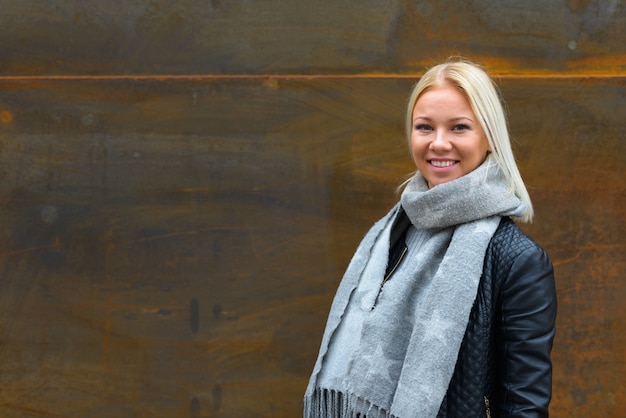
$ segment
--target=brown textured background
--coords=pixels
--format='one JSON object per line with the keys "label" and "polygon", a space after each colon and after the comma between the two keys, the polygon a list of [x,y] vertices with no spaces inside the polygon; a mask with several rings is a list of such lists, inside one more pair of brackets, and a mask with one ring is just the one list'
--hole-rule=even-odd
{"label": "brown textured background", "polygon": [[536,223],[524,227],[549,253],[555,265],[560,306],[554,356],[554,397],[550,412],[556,417],[617,417],[626,415],[626,310],[626,192],[626,4],[617,0],[512,1],[304,0],[98,0],[2,1],[0,28],[0,417],[297,417],[334,289],[361,235],[395,202],[394,187],[412,168],[403,137],[403,109],[411,87],[426,66],[451,55],[464,55],[488,65],[496,74],[508,104],[519,163],[537,208]]}

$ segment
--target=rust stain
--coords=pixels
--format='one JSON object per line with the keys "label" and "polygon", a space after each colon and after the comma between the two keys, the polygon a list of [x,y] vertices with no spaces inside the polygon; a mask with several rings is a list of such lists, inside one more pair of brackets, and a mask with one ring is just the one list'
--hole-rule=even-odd
{"label": "rust stain", "polygon": [[9,408],[31,414],[35,414],[40,416],[53,417],[61,417],[63,416],[35,409],[9,403],[5,403],[5,404],[0,405],[5,408]]}
{"label": "rust stain", "polygon": [[[104,326],[102,339],[102,343],[103,361],[105,368],[109,369],[110,365],[111,353],[111,310],[112,309],[108,308],[105,317],[104,322]],[[108,299],[106,304],[110,305],[110,301]]]}
{"label": "rust stain", "polygon": [[111,254],[116,248],[115,244],[109,242],[106,248],[105,254],[104,273],[104,277],[106,281],[108,281],[110,277],[110,275],[109,271]]}
{"label": "rust stain", "polygon": [[207,187],[198,187],[194,188],[181,188],[174,190],[173,189],[173,193],[205,193],[205,194],[209,192],[209,188]]}
{"label": "rust stain", "polygon": [[193,230],[189,231],[185,231],[176,233],[164,234],[152,237],[144,238],[136,240],[135,242],[139,243],[140,242],[149,242],[158,240],[165,239],[173,238],[183,236],[197,235],[199,231]]}
{"label": "rust stain", "polygon": [[202,343],[207,345],[207,353],[214,353],[226,350],[238,349],[234,355],[240,355],[244,353],[248,353],[270,348],[272,344],[270,342],[254,341],[228,341],[210,340],[202,342]]}
{"label": "rust stain", "polygon": [[277,89],[279,88],[279,84],[277,79],[273,77],[267,79],[263,82],[264,86],[265,86],[271,89]]}
{"label": "rust stain", "polygon": [[61,247],[60,241],[58,237],[55,238],[55,243],[50,245],[27,248],[15,250],[8,251],[3,253],[0,253],[0,257],[12,256],[15,255],[32,252],[55,248],[57,249]]}
{"label": "rust stain", "polygon": [[[570,68],[593,68],[597,69],[604,68],[623,68],[626,61],[626,53],[624,54],[613,54],[609,56],[597,57],[599,56],[589,56],[571,60],[566,62],[566,65]],[[623,70],[622,73],[623,76]]]}
{"label": "rust stain", "polygon": [[0,122],[7,124],[13,121],[13,115],[10,111],[6,110],[5,110],[0,112]]}
{"label": "rust stain", "polygon": [[571,257],[564,259],[556,259],[552,261],[553,265],[555,267],[575,262],[579,260],[581,256],[580,252],[575,255]]}

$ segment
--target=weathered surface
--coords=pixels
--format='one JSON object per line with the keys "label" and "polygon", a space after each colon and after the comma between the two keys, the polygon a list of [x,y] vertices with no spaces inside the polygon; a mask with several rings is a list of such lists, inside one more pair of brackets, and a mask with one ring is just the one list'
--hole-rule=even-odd
{"label": "weathered surface", "polygon": [[556,270],[559,301],[552,412],[555,417],[626,416],[625,357],[626,192],[626,81],[624,77],[624,5],[619,2],[533,2],[494,9],[486,1],[442,2],[340,2],[187,2],[21,1],[5,6],[0,37],[0,200],[0,417],[296,417],[335,287],[360,237],[395,201],[394,189],[412,168],[403,136],[403,106],[420,65],[458,52],[481,58],[504,75],[500,83],[508,105],[520,166],[536,204],[537,222],[524,228],[551,254]]}
{"label": "weathered surface", "polygon": [[305,74],[414,73],[434,61],[456,54],[471,55],[508,72],[582,72],[620,74],[626,70],[626,53],[624,47],[625,3],[615,0],[514,1],[460,0],[427,1],[391,0],[334,1],[280,0],[180,0],[174,1],[124,0],[60,0],[52,1],[22,0],[4,5],[0,21],[1,75],[75,74],[82,75],[139,74]]}

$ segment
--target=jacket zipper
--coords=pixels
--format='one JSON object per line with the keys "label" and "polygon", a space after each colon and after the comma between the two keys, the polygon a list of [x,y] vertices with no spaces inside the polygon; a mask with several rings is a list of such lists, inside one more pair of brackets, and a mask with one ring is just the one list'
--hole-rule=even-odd
{"label": "jacket zipper", "polygon": [[379,291],[376,297],[374,304],[370,310],[374,310],[377,304],[380,295],[385,284],[395,272],[402,261],[404,257],[408,251],[408,247],[405,247],[400,255],[397,260],[393,267],[385,277],[384,277],[379,289]]}
{"label": "jacket zipper", "polygon": [[490,404],[489,400],[487,396],[484,396],[484,401],[486,409],[486,418],[491,418]]}

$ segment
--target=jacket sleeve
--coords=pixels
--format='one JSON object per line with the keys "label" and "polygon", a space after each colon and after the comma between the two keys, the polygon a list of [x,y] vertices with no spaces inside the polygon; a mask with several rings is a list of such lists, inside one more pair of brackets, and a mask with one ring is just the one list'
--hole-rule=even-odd
{"label": "jacket sleeve", "polygon": [[548,417],[548,406],[551,400],[552,384],[552,367],[550,354],[555,333],[555,326],[557,303],[555,285],[552,265],[545,252],[537,245],[523,251],[514,261],[510,271],[501,288],[501,311],[500,336],[497,346],[499,357],[499,371],[498,386],[502,395],[499,407],[503,417],[527,418],[534,417]]}

